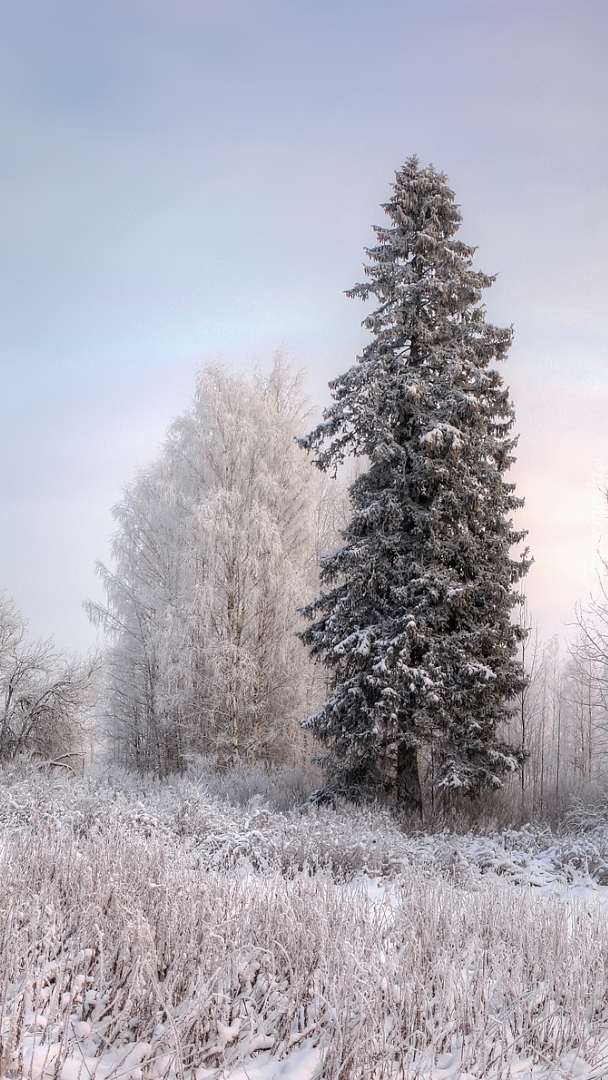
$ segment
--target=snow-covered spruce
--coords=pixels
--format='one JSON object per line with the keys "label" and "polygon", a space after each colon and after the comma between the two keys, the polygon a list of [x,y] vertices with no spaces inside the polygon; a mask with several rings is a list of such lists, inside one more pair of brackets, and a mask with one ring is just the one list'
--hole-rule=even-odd
{"label": "snow-covered spruce", "polygon": [[331,383],[334,401],[318,427],[302,441],[322,471],[334,471],[350,455],[367,458],[369,465],[350,488],[352,519],[343,533],[344,547],[321,561],[325,592],[304,611],[312,621],[302,638],[335,674],[334,689],[324,707],[305,723],[326,745],[332,782],[352,794],[358,790],[387,791],[405,804],[419,807],[421,757],[430,765],[433,785],[471,793],[500,786],[502,776],[517,766],[517,752],[498,738],[499,726],[509,713],[509,701],[522,689],[523,673],[515,655],[522,632],[509,618],[518,597],[512,588],[530,566],[525,556],[514,560],[509,551],[525,535],[515,530],[509,514],[522,503],[504,477],[513,460],[513,408],[499,374],[489,365],[504,359],[513,333],[486,323],[479,297],[494,279],[471,268],[475,249],[453,239],[462,219],[445,176],[411,158],[396,175],[393,196],[384,207],[393,227],[375,229],[379,245],[369,250],[368,280],[346,294],[365,300],[374,293],[380,306],[363,321],[373,336],[354,367]]}

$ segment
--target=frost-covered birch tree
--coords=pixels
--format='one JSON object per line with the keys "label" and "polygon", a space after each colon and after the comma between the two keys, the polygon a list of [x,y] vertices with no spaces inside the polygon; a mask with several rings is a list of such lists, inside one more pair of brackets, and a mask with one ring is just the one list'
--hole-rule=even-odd
{"label": "frost-covered birch tree", "polygon": [[105,608],[92,607],[92,613],[110,632],[109,687],[110,729],[117,752],[124,762],[163,773],[181,769],[191,751],[216,754],[220,764],[244,761],[294,762],[303,738],[297,721],[315,689],[313,668],[296,634],[299,625],[298,606],[312,595],[317,571],[314,555],[321,480],[294,438],[302,431],[305,404],[299,381],[278,354],[270,375],[249,380],[213,365],[201,372],[192,406],[173,424],[158,459],[139,474],[114,512],[119,528],[113,544],[114,569],[100,568],[109,599]]}
{"label": "frost-covered birch tree", "polygon": [[524,537],[514,527],[510,515],[522,503],[504,477],[513,460],[513,408],[494,363],[505,359],[512,331],[487,324],[480,298],[494,278],[472,269],[474,249],[453,238],[462,219],[445,176],[411,158],[396,175],[391,199],[384,207],[391,225],[375,229],[378,245],[368,250],[367,280],[347,294],[365,300],[372,293],[380,304],[363,322],[373,336],[354,366],[330,384],[334,400],[322,423],[302,441],[322,471],[333,471],[351,454],[368,464],[350,489],[351,515],[340,549],[322,560],[323,593],[305,611],[311,621],[302,638],[333,672],[334,687],[325,705],[306,724],[325,744],[332,783],[349,790],[387,791],[404,804],[421,806],[420,756],[432,749],[435,785],[468,793],[498,786],[518,762],[517,752],[500,740],[500,729],[522,684],[522,668],[515,655],[521,631],[510,616],[519,598],[513,588],[528,568],[526,558],[512,558],[510,552]]}

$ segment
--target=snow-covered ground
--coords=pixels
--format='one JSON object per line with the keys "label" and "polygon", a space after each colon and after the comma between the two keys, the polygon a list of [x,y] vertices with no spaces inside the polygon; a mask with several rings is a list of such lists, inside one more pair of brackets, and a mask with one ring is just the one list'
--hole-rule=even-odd
{"label": "snow-covered ground", "polygon": [[608,825],[599,813],[559,836],[532,826],[485,835],[409,835],[385,812],[350,808],[276,812],[257,794],[243,807],[218,798],[200,779],[161,785],[117,776],[69,779],[17,772],[0,775],[0,1076],[60,1080],[172,1078],[179,1080],[346,1080],[356,1078],[595,1080],[608,1075]]}

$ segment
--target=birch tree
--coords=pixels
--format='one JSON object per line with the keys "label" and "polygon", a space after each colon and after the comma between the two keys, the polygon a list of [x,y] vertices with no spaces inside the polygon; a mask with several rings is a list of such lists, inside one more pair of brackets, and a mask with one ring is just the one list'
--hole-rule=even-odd
{"label": "birch tree", "polygon": [[123,761],[162,773],[182,769],[190,753],[215,753],[221,766],[244,761],[294,762],[303,741],[297,720],[307,706],[315,684],[310,663],[296,634],[299,624],[298,607],[311,595],[316,569],[314,553],[321,482],[294,438],[301,430],[305,405],[299,380],[277,354],[270,375],[249,380],[213,364],[200,373],[192,406],[173,423],[158,459],[138,476],[115,511],[118,528],[113,547],[114,569],[100,568],[109,603],[90,610],[111,635],[109,710],[111,735]]}

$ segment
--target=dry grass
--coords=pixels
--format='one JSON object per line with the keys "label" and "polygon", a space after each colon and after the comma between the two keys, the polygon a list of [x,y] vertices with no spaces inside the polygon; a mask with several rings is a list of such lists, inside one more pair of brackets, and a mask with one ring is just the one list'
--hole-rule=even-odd
{"label": "dry grass", "polygon": [[[2,1021],[2,1076],[86,1078],[97,1060],[99,1077],[197,1076],[229,1074],[245,1057],[268,1048],[278,1061],[303,1041],[323,1046],[325,1080],[421,1075],[431,1062],[460,1062],[457,1073],[486,1079],[507,1077],[514,1061],[567,1062],[553,1076],[567,1075],[576,1051],[594,1066],[606,1052],[608,925],[603,909],[542,896],[491,876],[475,875],[459,886],[454,875],[401,863],[383,903],[371,902],[365,888],[347,882],[345,867],[372,837],[371,818],[353,812],[351,837],[346,812],[335,818],[350,854],[340,874],[291,869],[273,834],[276,819],[267,812],[249,823],[275,852],[275,864],[253,870],[251,858],[236,858],[234,829],[230,859],[201,841],[205,805],[208,829],[223,809],[201,795],[198,802],[181,798],[181,834],[170,791],[156,789],[156,803],[87,782],[42,781],[37,789],[24,778],[4,789],[5,821],[0,857],[0,1001]],[[326,852],[330,814],[298,818],[301,835],[308,827],[308,867],[316,842]],[[388,846],[391,834],[387,818],[375,821],[379,845]]]}

